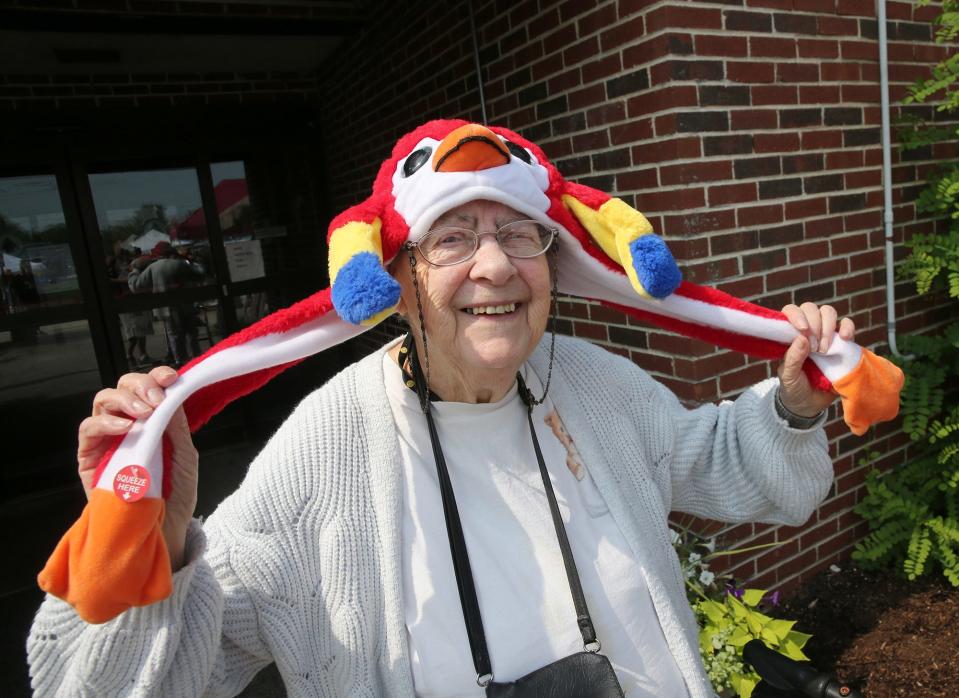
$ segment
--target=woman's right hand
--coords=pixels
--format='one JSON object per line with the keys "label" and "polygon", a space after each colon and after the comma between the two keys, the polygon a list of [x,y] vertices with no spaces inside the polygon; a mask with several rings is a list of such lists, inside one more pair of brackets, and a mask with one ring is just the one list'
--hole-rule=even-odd
{"label": "woman's right hand", "polygon": [[[92,414],[80,423],[78,438],[78,462],[80,478],[88,498],[93,487],[93,477],[96,467],[117,436],[122,436],[131,428],[136,419],[150,415],[155,407],[164,399],[165,389],[177,380],[178,375],[174,369],[167,367],[157,367],[148,374],[129,373],[120,378],[116,388],[106,388],[97,393],[93,402]],[[182,567],[186,533],[197,502],[198,454],[193,444],[183,407],[176,411],[165,432],[172,446],[172,491],[166,503],[163,530],[173,571]]]}

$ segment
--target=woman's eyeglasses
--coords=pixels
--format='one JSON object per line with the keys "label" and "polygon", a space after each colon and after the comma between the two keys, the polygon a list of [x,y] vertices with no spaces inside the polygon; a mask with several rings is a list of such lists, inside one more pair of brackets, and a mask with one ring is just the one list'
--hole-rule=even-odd
{"label": "woman's eyeglasses", "polygon": [[450,227],[442,227],[430,231],[416,242],[408,242],[403,246],[407,249],[418,249],[423,258],[430,264],[436,266],[450,266],[465,262],[473,257],[479,246],[479,240],[482,235],[494,235],[503,253],[512,258],[526,259],[538,256],[546,252],[555,238],[558,231],[532,220],[521,220],[508,223],[494,232],[480,233],[466,228]]}

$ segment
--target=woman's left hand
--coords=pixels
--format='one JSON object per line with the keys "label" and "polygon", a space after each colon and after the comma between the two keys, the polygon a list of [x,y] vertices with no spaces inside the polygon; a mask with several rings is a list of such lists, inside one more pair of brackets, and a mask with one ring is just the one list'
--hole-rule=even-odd
{"label": "woman's left hand", "polygon": [[[836,333],[837,311],[830,305],[818,306],[810,301],[798,306],[790,304],[781,309],[788,320],[800,333],[792,343],[778,369],[780,381],[780,398],[784,407],[796,415],[807,417],[818,415],[836,399],[836,394],[813,389],[802,369],[802,365],[812,350],[823,353],[828,350]],[[848,317],[839,322],[838,335],[845,340],[853,340],[856,326]]]}

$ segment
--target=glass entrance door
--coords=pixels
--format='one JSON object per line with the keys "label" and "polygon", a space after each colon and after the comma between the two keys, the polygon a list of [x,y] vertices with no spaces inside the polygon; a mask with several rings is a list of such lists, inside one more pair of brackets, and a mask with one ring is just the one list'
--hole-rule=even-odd
{"label": "glass entrance door", "polygon": [[77,270],[84,253],[79,241],[77,220],[54,172],[0,177],[0,342],[0,422],[4,446],[3,493],[5,500],[36,489],[41,483],[50,489],[75,479],[75,439],[77,423],[88,413],[90,396],[100,388],[102,377],[96,354],[103,347],[91,327],[91,305],[86,303],[81,289],[90,282]]}
{"label": "glass entrance door", "polygon": [[154,365],[182,366],[220,340],[233,324],[221,313],[223,270],[214,258],[213,249],[219,247],[219,230],[210,231],[196,168],[173,168],[90,173],[88,177],[102,262],[99,266],[100,286],[106,288],[106,303],[115,310],[107,313],[108,332],[115,346],[120,345],[127,370],[147,370]]}

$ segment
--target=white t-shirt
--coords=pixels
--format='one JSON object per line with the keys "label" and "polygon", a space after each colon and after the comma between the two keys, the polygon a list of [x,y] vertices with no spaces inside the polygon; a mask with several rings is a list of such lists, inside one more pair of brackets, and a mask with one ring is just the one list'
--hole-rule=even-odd
{"label": "white t-shirt", "polygon": [[[584,650],[570,591],[529,431],[526,410],[515,385],[500,402],[483,404],[434,402],[432,410],[454,491],[467,545],[494,675],[496,681],[511,681],[563,657]],[[609,657],[627,696],[658,698],[689,695],[667,644],[640,568],[549,400],[534,410],[533,420],[602,651]],[[386,388],[398,431],[404,473],[403,574],[406,620],[415,689],[418,696],[480,696],[456,584],[432,449],[425,419],[415,393],[406,386],[399,366],[387,354],[384,358]],[[523,372],[534,395],[542,395],[542,386],[530,370]]]}

